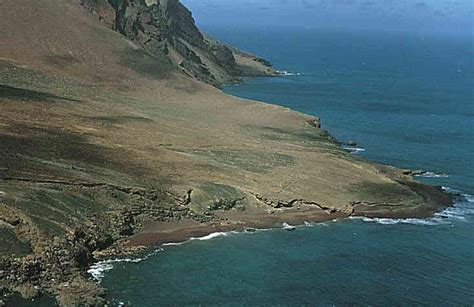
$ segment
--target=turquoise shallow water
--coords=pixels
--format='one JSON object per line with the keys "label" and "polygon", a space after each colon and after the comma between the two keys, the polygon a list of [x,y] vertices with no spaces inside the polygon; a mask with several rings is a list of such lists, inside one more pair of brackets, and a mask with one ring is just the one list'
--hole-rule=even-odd
{"label": "turquoise shallow water", "polygon": [[139,306],[174,305],[353,305],[469,305],[474,303],[474,201],[474,153],[473,45],[470,38],[425,37],[407,34],[350,33],[302,30],[295,32],[274,31],[265,33],[230,31],[209,28],[205,30],[215,37],[264,56],[272,61],[278,68],[290,72],[286,77],[254,79],[225,89],[229,94],[280,104],[302,112],[320,116],[324,127],[341,140],[355,140],[363,151],[358,154],[376,161],[402,167],[421,169],[450,176],[419,179],[461,191],[464,196],[458,198],[456,206],[429,219],[417,220],[366,219],[346,220],[298,228],[295,232],[275,230],[249,234],[227,234],[174,246],[167,246],[143,260],[123,261],[99,264],[92,271],[109,291],[110,298],[114,303]]}

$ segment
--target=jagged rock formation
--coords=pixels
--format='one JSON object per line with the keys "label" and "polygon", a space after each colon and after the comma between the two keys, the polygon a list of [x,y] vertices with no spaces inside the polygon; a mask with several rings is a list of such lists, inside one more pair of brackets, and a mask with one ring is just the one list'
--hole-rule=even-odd
{"label": "jagged rock formation", "polygon": [[152,56],[160,58],[167,56],[170,61],[180,66],[185,72],[199,80],[216,86],[239,81],[241,77],[268,76],[277,75],[270,62],[226,45],[205,36],[197,27],[190,11],[177,0],[162,0],[156,1],[134,0],[79,0],[79,3],[108,26],[119,32],[145,50]]}

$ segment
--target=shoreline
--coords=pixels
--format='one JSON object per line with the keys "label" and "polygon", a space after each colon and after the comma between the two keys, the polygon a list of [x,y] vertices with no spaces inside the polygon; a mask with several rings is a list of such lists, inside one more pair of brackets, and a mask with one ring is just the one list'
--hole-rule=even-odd
{"label": "shoreline", "polygon": [[[95,8],[96,0],[86,2],[85,7],[59,2],[51,6],[30,1],[28,5],[17,5],[13,0],[1,21],[8,43],[1,45],[0,69],[5,83],[0,89],[4,109],[1,115],[0,142],[2,159],[0,166],[0,239],[7,247],[0,256],[0,295],[17,293],[27,300],[47,292],[61,305],[105,305],[105,290],[95,283],[86,272],[90,265],[101,259],[137,255],[150,247],[209,236],[217,232],[280,228],[286,223],[294,225],[355,217],[376,218],[426,218],[453,204],[453,198],[439,188],[415,181],[414,174],[350,155],[321,125],[319,118],[275,104],[234,97],[215,88],[223,83],[254,76],[277,75],[268,61],[204,38],[183,5],[162,12],[167,15],[153,16],[155,10],[131,5],[122,10]],[[144,36],[138,35],[140,26],[122,34],[101,23],[126,18],[150,30],[150,19],[158,23]],[[170,45],[166,41],[154,42],[156,30],[168,32]],[[20,14],[34,26],[25,27],[14,18]],[[292,73],[280,71],[280,78]],[[157,57],[149,56],[150,47]],[[214,50],[221,56],[213,57]]]}
{"label": "shoreline", "polygon": [[[368,174],[378,176],[385,176],[398,185],[405,187],[411,193],[417,196],[422,196],[422,202],[417,207],[407,198],[407,203],[395,206],[383,203],[356,202],[349,205],[337,204],[337,194],[331,204],[320,206],[319,202],[307,201],[303,199],[290,199],[277,196],[271,199],[252,193],[250,189],[241,190],[247,193],[248,208],[244,211],[222,210],[216,210],[213,222],[204,223],[193,220],[180,220],[176,222],[152,222],[145,225],[144,229],[133,235],[114,242],[110,247],[103,249],[99,248],[90,250],[94,257],[92,262],[81,268],[81,275],[85,274],[92,264],[108,259],[126,256],[135,256],[147,249],[165,244],[185,242],[192,238],[203,237],[216,233],[234,231],[242,232],[246,229],[280,229],[284,223],[297,226],[304,225],[305,222],[318,223],[353,217],[382,218],[423,218],[431,216],[441,209],[453,206],[452,197],[438,187],[424,184],[414,180],[415,176],[405,170],[383,166],[364,158],[360,159],[353,158],[340,147],[343,143],[333,138],[329,133],[325,132],[321,137],[329,141],[335,154],[329,158],[340,159],[345,162],[341,167],[351,166],[346,161],[367,169]],[[291,120],[295,120],[311,133],[322,133],[318,118],[266,102],[251,101],[236,96],[239,102],[251,102],[268,114],[272,112],[284,112],[285,120],[289,114]],[[154,194],[155,190],[149,191],[145,188],[141,189],[130,186],[126,187],[105,183],[86,183],[76,182],[71,184],[64,181],[46,181],[37,182],[47,185],[56,185],[84,187],[103,187],[128,194],[149,197],[147,193]],[[191,201],[191,189],[187,196],[181,197],[168,191],[168,196],[172,195],[181,208],[188,206]],[[225,93],[218,92],[229,100],[235,98]],[[103,297],[102,289],[97,292],[96,298]],[[311,144],[308,148],[308,155],[314,148]],[[91,236],[100,236],[104,234],[99,232]],[[211,96],[213,93],[207,92],[205,96]],[[267,195],[273,196],[269,188]],[[378,196],[380,200],[391,201]],[[84,295],[88,295],[85,287]],[[298,142],[303,141],[298,138]]]}
{"label": "shoreline", "polygon": [[[338,222],[352,220],[359,220],[365,223],[375,223],[383,225],[405,224],[427,226],[434,226],[448,224],[450,221],[446,219],[457,219],[462,218],[462,215],[458,216],[449,209],[455,208],[457,203],[473,203],[473,198],[471,195],[462,193],[443,186],[444,191],[452,196],[453,201],[452,205],[430,216],[425,216],[417,218],[370,218],[362,216],[329,217],[311,221],[307,220],[297,224],[289,224],[285,222],[274,223],[270,226],[265,228],[264,224],[260,224],[256,227],[250,227],[249,225],[231,226],[220,226],[215,224],[203,225],[191,225],[192,221],[183,221],[171,223],[176,226],[183,222],[184,226],[168,233],[159,240],[146,241],[146,238],[141,237],[130,240],[124,245],[130,248],[135,248],[141,246],[135,244],[146,243],[140,251],[125,255],[118,254],[106,257],[96,262],[90,266],[88,272],[97,283],[100,284],[105,272],[113,269],[113,263],[122,262],[129,262],[136,263],[144,261],[158,252],[169,246],[178,246],[195,241],[200,241],[211,240],[218,237],[225,237],[231,234],[241,235],[244,234],[253,234],[265,231],[281,230],[292,231],[305,227],[327,226],[327,222]],[[155,238],[158,233],[152,233]],[[132,258],[119,258],[122,256]],[[143,256],[138,256],[141,252]]]}
{"label": "shoreline", "polygon": [[[8,84],[2,128],[5,171],[0,167],[0,199],[5,205],[0,210],[6,217],[4,225],[16,240],[12,246],[19,249],[19,255],[12,254],[0,262],[0,278],[6,276],[2,290],[19,293],[27,299],[47,292],[64,305],[82,304],[95,305],[104,304],[104,291],[86,273],[88,266],[98,260],[123,255],[136,255],[149,247],[206,236],[216,232],[279,228],[285,223],[295,225],[359,216],[371,218],[427,217],[452,204],[450,197],[438,188],[418,183],[400,170],[350,156],[331,135],[322,129],[318,118],[274,104],[234,97],[198,81],[177,70],[165,71],[152,76],[143,71],[141,54],[118,34],[102,31],[93,20],[83,20],[82,12],[67,8],[61,20],[78,21],[77,36],[66,36],[67,46],[77,41],[77,50],[98,50],[88,62],[78,55],[78,63],[69,69],[40,62],[32,70],[30,57],[48,56],[62,63],[62,54],[71,48],[42,51],[34,41],[30,41],[32,54],[6,53],[7,61],[3,68],[14,81]],[[99,43],[81,49],[85,37],[94,37]],[[68,27],[31,27],[45,33]],[[113,60],[126,51],[121,65]],[[41,117],[41,125],[34,122]],[[54,103],[54,108],[43,106]]]}
{"label": "shoreline", "polygon": [[[305,222],[318,223],[353,217],[382,218],[422,218],[431,216],[439,210],[453,205],[452,197],[438,187],[424,184],[414,180],[415,176],[403,170],[383,166],[364,158],[360,160],[362,167],[373,168],[390,178],[413,193],[422,195],[423,201],[417,208],[412,205],[403,205],[400,209],[383,204],[358,202],[352,204],[350,208],[342,206],[326,207],[314,202],[297,199],[281,201],[278,196],[271,200],[259,195],[249,193],[247,200],[254,202],[246,204],[250,207],[244,211],[220,210],[215,211],[217,221],[205,223],[201,223],[194,221],[190,224],[186,224],[189,220],[173,222],[153,222],[146,225],[143,230],[129,237],[117,241],[108,248],[91,250],[94,257],[92,262],[82,268],[80,273],[84,275],[92,264],[108,259],[126,256],[135,256],[147,249],[165,244],[185,242],[191,238],[207,236],[214,233],[234,231],[242,232],[246,229],[280,229],[284,223],[297,226],[304,225]],[[41,184],[85,187],[89,185],[93,187],[103,187],[134,195],[147,196],[148,190],[109,184],[77,183],[70,184],[62,181],[37,181]],[[291,110],[289,116],[297,116],[298,122],[302,122],[311,133],[318,133],[320,129],[316,118],[314,123],[310,120],[316,117]],[[266,110],[270,109],[287,112],[287,108],[264,102],[255,102],[258,107]],[[191,202],[190,193],[185,197],[179,197],[178,202],[181,207],[188,205],[187,201]],[[338,147],[337,154],[333,158],[345,158],[350,153],[343,153],[343,149]],[[322,135],[338,146],[342,145],[328,133]],[[221,92],[220,95],[233,99],[230,95]],[[102,293],[98,290],[97,297],[102,297]],[[98,233],[93,235],[100,237],[104,233]],[[248,101],[241,98],[236,98],[240,101]],[[353,159],[358,163],[359,159]]]}
{"label": "shoreline", "polygon": [[[432,188],[425,191],[424,197],[435,206],[429,207],[422,206],[414,210],[407,210],[403,208],[397,212],[391,209],[381,211],[363,210],[369,207],[359,203],[353,207],[361,207],[360,211],[356,210],[350,212],[330,212],[320,209],[308,209],[301,211],[297,209],[287,212],[271,213],[253,212],[249,214],[230,212],[222,212],[221,221],[215,221],[207,223],[200,223],[193,220],[183,220],[171,222],[152,222],[146,225],[143,230],[121,241],[109,252],[102,253],[104,259],[119,255],[124,252],[129,255],[128,251],[133,251],[157,247],[167,244],[180,244],[194,238],[201,238],[215,233],[238,232],[244,232],[248,230],[268,230],[284,228],[285,224],[298,227],[303,226],[307,223],[321,223],[338,220],[353,218],[382,219],[429,219],[446,209],[454,206],[456,198],[462,195],[446,191],[443,187],[427,186]],[[444,193],[445,197],[441,199],[434,198],[440,192]],[[240,220],[236,222],[228,222],[231,218]],[[421,187],[428,187],[420,183]]]}
{"label": "shoreline", "polygon": [[[149,266],[153,267],[162,263],[163,258],[168,258],[175,253],[182,254],[178,249],[182,249],[181,245],[188,244],[196,244],[198,245],[185,247],[185,254],[191,251],[195,248],[209,248],[213,249],[217,246],[227,246],[240,242],[249,242],[251,240],[256,240],[261,243],[266,238],[274,238],[280,236],[287,236],[283,230],[288,231],[280,227],[278,228],[262,229],[238,232],[234,231],[222,232],[214,232],[202,237],[193,237],[184,241],[164,244],[159,247],[150,248],[144,253],[135,258],[118,258],[100,261],[94,265],[95,275],[93,277],[96,282],[105,286],[110,286],[114,289],[109,297],[110,301],[115,301],[119,299],[124,299],[117,290],[121,288],[110,284],[116,284],[109,274],[113,276],[117,276],[117,272],[113,272],[118,267],[120,272],[120,267],[125,266],[127,271],[133,276],[137,268],[141,271],[146,270]],[[430,223],[431,218],[414,220],[400,221],[387,221],[389,220],[371,221],[361,217],[356,218],[345,218],[332,221],[329,224],[324,222],[312,224],[307,224],[296,226],[296,231],[302,231],[298,236],[314,235],[313,231],[317,233],[326,228],[325,233],[335,231],[340,227],[352,230],[353,225],[356,227],[368,227],[373,230],[392,229],[394,224],[403,224],[397,228],[397,232],[402,230],[409,231],[421,228],[426,232],[429,227],[438,226],[432,230],[447,229],[448,225],[453,223],[460,218],[454,217],[445,222],[435,223]],[[467,194],[463,194],[459,191],[451,192],[456,197],[460,197],[455,203],[467,201],[471,206],[474,202],[472,195]],[[258,234],[265,236],[252,238],[246,237],[240,237],[246,235],[257,235]],[[218,241],[205,243],[196,241],[213,241],[215,238]],[[377,224],[379,225],[375,228],[369,224]],[[452,189],[445,187],[443,189],[447,191]],[[407,223],[411,225],[407,228],[405,228]],[[307,229],[307,227],[314,228],[313,230]],[[465,215],[473,214],[464,212]],[[268,234],[267,231],[273,231]]]}
{"label": "shoreline", "polygon": [[[380,204],[363,203],[363,202],[352,204],[352,212],[337,209],[327,208],[315,210],[311,209],[302,211],[283,211],[279,213],[267,213],[249,214],[252,218],[242,218],[246,214],[238,214],[239,222],[228,222],[232,216],[225,212],[217,217],[222,221],[213,221],[206,223],[201,223],[194,220],[181,220],[169,222],[150,222],[140,231],[117,242],[108,249],[99,251],[95,254],[98,259],[97,263],[116,259],[121,256],[136,256],[143,251],[164,246],[179,245],[195,240],[199,240],[215,234],[239,233],[283,229],[285,224],[295,227],[305,227],[307,223],[314,224],[350,219],[357,219],[422,220],[433,218],[439,213],[456,205],[455,200],[460,194],[447,191],[441,186],[426,184],[416,179],[421,177],[438,178],[450,177],[447,175],[429,171],[410,169],[403,169],[391,165],[387,167],[392,169],[397,176],[402,175],[403,179],[395,181],[421,194],[425,203],[416,208],[403,206],[399,209],[385,207],[380,210],[373,210],[372,206]],[[264,106],[269,106],[299,114],[312,127],[321,129],[320,118],[313,115],[308,114],[269,102],[249,99],[229,94],[222,89],[217,90],[223,95],[241,100],[255,102]],[[328,130],[326,137],[336,144],[340,150],[350,155],[364,160],[369,164],[385,168],[385,165],[381,165],[370,159],[358,155],[359,152],[365,151],[365,148],[359,148],[344,141],[334,138]],[[225,84],[224,86],[233,86],[244,83],[246,79],[265,78],[281,78],[301,74],[297,73],[284,74],[285,71],[277,71],[278,75],[246,77],[234,83]]]}

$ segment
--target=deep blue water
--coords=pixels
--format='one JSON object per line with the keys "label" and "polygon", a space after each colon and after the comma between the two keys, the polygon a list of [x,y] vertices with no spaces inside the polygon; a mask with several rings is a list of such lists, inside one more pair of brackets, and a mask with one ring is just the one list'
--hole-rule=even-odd
{"label": "deep blue water", "polygon": [[401,33],[362,32],[358,33],[310,30],[261,32],[227,31],[209,28],[207,32],[220,39],[270,59],[277,68],[295,74],[283,77],[247,80],[244,84],[228,87],[224,90],[233,95],[279,104],[307,113],[320,116],[324,127],[340,140],[354,140],[366,151],[358,153],[369,159],[401,167],[420,169],[450,176],[445,178],[419,178],[426,181],[461,191],[465,195],[457,200],[457,205],[432,218],[423,220],[345,220],[299,228],[293,232],[277,230],[248,234],[230,234],[207,240],[196,240],[177,246],[167,246],[140,262],[123,261],[98,265],[103,277],[100,282],[108,289],[112,301],[139,306],[174,305],[252,305],[262,306],[281,305],[474,305],[474,198],[474,148],[473,47],[471,38],[425,37]]}

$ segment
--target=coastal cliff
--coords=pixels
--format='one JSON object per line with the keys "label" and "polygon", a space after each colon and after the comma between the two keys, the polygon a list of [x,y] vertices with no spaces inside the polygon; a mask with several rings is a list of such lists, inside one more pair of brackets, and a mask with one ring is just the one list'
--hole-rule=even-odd
{"label": "coastal cliff", "polygon": [[165,57],[173,63],[178,65],[188,74],[201,81],[217,86],[227,83],[232,83],[240,81],[241,77],[274,76],[278,74],[272,67],[271,63],[261,58],[228,46],[206,36],[198,29],[190,11],[177,0],[100,0],[79,0],[80,4],[90,13],[96,16],[104,24],[122,34],[153,57],[161,58]]}
{"label": "coastal cliff", "polygon": [[438,188],[418,183],[405,171],[372,163],[349,154],[322,127],[319,119],[281,107],[229,96],[214,88],[242,77],[277,74],[267,61],[212,40],[199,31],[189,11],[176,0],[145,1],[65,0],[3,0],[0,5],[0,204],[0,294],[20,293],[24,298],[33,298],[43,293],[51,295],[62,305],[105,305],[104,290],[85,272],[91,264],[104,257],[139,252],[148,247],[218,231],[279,227],[285,222],[294,224],[355,216],[386,217],[425,217],[450,204],[452,199]]}

